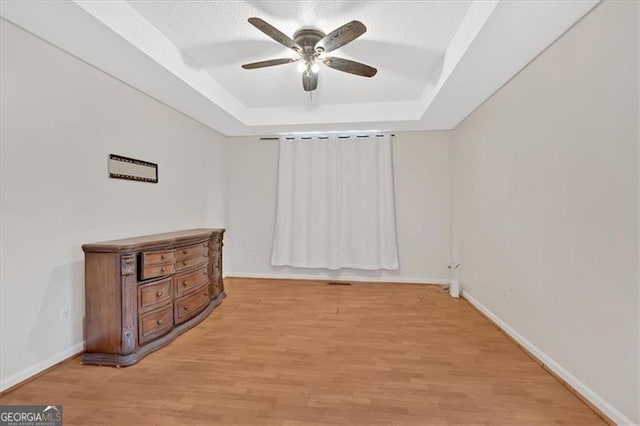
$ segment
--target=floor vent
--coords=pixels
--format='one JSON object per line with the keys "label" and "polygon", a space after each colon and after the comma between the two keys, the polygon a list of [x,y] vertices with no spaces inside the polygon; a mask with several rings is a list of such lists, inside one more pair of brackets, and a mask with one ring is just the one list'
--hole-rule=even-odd
{"label": "floor vent", "polygon": [[352,284],[349,282],[327,282],[328,285],[343,286],[349,286]]}

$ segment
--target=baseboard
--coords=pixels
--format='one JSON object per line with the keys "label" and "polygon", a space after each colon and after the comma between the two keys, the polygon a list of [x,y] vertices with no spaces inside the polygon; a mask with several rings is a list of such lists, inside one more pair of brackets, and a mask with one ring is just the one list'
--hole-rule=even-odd
{"label": "baseboard", "polygon": [[434,279],[424,278],[409,278],[385,276],[386,277],[368,277],[344,275],[316,274],[286,274],[264,273],[225,272],[224,278],[251,278],[262,279],[311,280],[351,281],[355,282],[380,283],[418,284],[425,285],[450,285],[450,279],[432,278]]}
{"label": "baseboard", "polygon": [[5,379],[0,380],[0,393],[4,393],[34,378],[43,372],[66,360],[84,352],[85,343],[84,341],[60,352],[45,360],[35,364]]}
{"label": "baseboard", "polygon": [[525,350],[531,356],[537,360],[541,365],[587,404],[592,409],[606,421],[620,425],[632,425],[636,424],[598,394],[562,367],[549,356],[483,305],[468,292],[463,290],[461,293],[466,300]]}

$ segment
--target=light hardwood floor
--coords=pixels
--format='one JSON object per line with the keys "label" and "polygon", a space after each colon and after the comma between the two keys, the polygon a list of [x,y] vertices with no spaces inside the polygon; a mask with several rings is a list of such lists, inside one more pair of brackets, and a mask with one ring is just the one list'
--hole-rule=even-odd
{"label": "light hardwood floor", "polygon": [[226,279],[228,298],[207,320],[137,365],[122,369],[81,365],[77,357],[0,398],[0,404],[63,404],[64,425],[195,424],[254,425],[336,425],[547,424],[604,424],[599,417],[469,305],[464,299],[451,299],[435,286],[375,284],[331,286],[321,282],[309,282]]}

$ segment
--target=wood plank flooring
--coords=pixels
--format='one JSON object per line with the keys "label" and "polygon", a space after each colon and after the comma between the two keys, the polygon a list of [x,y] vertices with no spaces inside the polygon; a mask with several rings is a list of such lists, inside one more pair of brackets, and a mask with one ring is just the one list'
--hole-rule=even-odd
{"label": "wood plank flooring", "polygon": [[330,286],[323,282],[226,279],[227,299],[209,318],[165,348],[145,358],[140,364],[122,369],[81,365],[77,357],[0,398],[0,404],[63,404],[64,425],[212,425],[431,425],[460,424],[581,425],[604,424],[600,418],[462,299],[452,299],[435,286],[375,284],[356,284],[349,286]]}

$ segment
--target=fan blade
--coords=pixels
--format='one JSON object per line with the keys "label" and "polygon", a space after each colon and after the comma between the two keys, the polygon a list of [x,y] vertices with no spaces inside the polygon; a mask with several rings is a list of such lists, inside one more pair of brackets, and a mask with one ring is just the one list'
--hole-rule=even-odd
{"label": "fan blade", "polygon": [[276,59],[268,60],[252,63],[242,65],[242,69],[253,69],[267,67],[284,64],[295,62],[302,58],[292,59],[294,58],[282,58],[280,59]]}
{"label": "fan blade", "polygon": [[331,68],[348,73],[366,77],[372,77],[376,75],[377,69],[362,63],[342,58],[336,57],[327,57],[322,60],[324,64]]}
{"label": "fan blade", "polygon": [[316,73],[308,73],[304,72],[302,76],[303,82],[303,87],[305,91],[312,91],[316,89],[318,84],[318,74]]}
{"label": "fan blade", "polygon": [[316,47],[320,47],[324,49],[324,52],[330,52],[337,49],[354,40],[366,32],[366,26],[357,20],[354,20],[342,26],[328,34],[316,43]]}
{"label": "fan blade", "polygon": [[265,21],[256,17],[252,17],[248,19],[249,24],[250,23],[265,34],[277,42],[298,52],[302,50],[300,46],[293,40],[288,36],[277,29]]}

